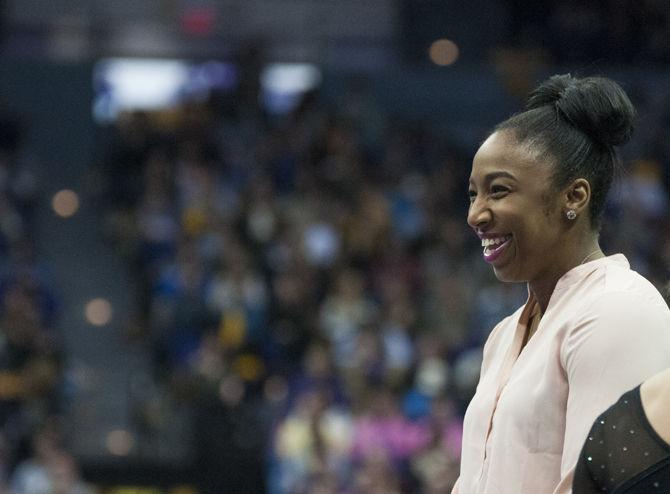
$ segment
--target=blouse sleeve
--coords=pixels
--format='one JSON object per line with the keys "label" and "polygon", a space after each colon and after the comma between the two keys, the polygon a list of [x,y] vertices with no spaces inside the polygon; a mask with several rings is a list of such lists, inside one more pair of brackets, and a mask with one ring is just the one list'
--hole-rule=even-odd
{"label": "blouse sleeve", "polygon": [[573,471],[587,434],[595,418],[617,400],[622,393],[634,387],[653,374],[670,365],[670,312],[667,307],[651,301],[633,293],[615,292],[601,296],[581,313],[562,344],[560,359],[569,385],[567,405],[564,444],[561,465],[561,482],[555,493],[570,493]]}

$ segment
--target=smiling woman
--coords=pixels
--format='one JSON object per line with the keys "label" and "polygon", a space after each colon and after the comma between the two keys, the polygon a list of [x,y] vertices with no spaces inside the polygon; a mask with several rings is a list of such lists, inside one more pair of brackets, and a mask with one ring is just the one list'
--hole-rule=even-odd
{"label": "smiling woman", "polygon": [[485,346],[480,381],[465,417],[460,479],[452,492],[461,494],[488,493],[502,494],[549,493],[571,493],[574,467],[587,433],[595,417],[624,392],[670,364],[670,312],[661,295],[647,280],[632,270],[623,254],[605,256],[599,245],[598,234],[606,197],[617,168],[616,148],[631,136],[634,109],[622,88],[607,78],[579,78],[563,75],[550,78],[530,95],[526,110],[499,124],[474,156],[470,181],[468,223],[482,241],[483,257],[501,281],[527,283],[529,295],[527,303],[494,327]]}

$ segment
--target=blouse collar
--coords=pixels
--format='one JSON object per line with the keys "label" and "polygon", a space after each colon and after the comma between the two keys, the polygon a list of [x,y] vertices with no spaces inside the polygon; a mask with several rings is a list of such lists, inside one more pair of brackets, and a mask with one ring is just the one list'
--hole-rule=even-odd
{"label": "blouse collar", "polygon": [[609,266],[617,266],[627,270],[630,266],[628,260],[623,254],[619,253],[590,261],[573,268],[564,274],[558,281],[554,291],[566,288],[581,280],[590,274],[598,270],[603,269]]}
{"label": "blouse collar", "polygon": [[[573,268],[564,274],[557,282],[549,302],[549,306],[551,306],[557,292],[563,291],[586,277],[592,273],[610,266],[617,266],[626,269],[630,269],[630,265],[626,257],[622,254],[618,253],[581,264]],[[528,301],[535,300],[528,286],[528,292],[529,296]]]}

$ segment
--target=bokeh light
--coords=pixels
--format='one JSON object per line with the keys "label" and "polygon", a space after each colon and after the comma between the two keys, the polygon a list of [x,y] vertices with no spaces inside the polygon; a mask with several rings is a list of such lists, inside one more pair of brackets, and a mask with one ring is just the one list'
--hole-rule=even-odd
{"label": "bokeh light", "polygon": [[70,189],[59,190],[53,197],[52,204],[54,212],[59,216],[65,218],[69,218],[78,212],[80,203],[78,194]]}
{"label": "bokeh light", "polygon": [[105,298],[96,298],[88,302],[86,306],[85,313],[87,321],[92,324],[98,326],[102,326],[108,324],[112,317],[112,306]]}
{"label": "bokeh light", "polygon": [[264,397],[270,402],[275,404],[283,402],[288,397],[289,389],[287,381],[282,376],[274,375],[276,376],[271,376],[267,379],[263,389]]}
{"label": "bokeh light", "polygon": [[125,430],[113,430],[107,436],[106,445],[109,452],[117,456],[127,456],[133,449],[135,442],[133,435],[129,432]]}
{"label": "bokeh light", "polygon": [[455,63],[459,56],[459,49],[455,42],[448,39],[438,39],[432,43],[429,49],[429,56],[432,62],[440,66],[447,66]]}
{"label": "bokeh light", "polygon": [[222,401],[229,406],[235,406],[241,402],[245,394],[244,382],[237,375],[228,375],[222,379],[219,385],[219,396]]}

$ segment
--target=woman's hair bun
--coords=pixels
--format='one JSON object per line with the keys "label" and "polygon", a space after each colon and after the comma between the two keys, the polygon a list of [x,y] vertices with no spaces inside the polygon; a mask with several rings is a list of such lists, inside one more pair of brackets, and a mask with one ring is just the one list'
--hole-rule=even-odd
{"label": "woman's hair bun", "polygon": [[635,110],[624,90],[614,81],[601,77],[575,78],[568,74],[552,76],[531,93],[527,102],[527,109],[531,110],[553,104],[566,121],[593,139],[607,146],[621,145],[628,141],[632,135]]}

